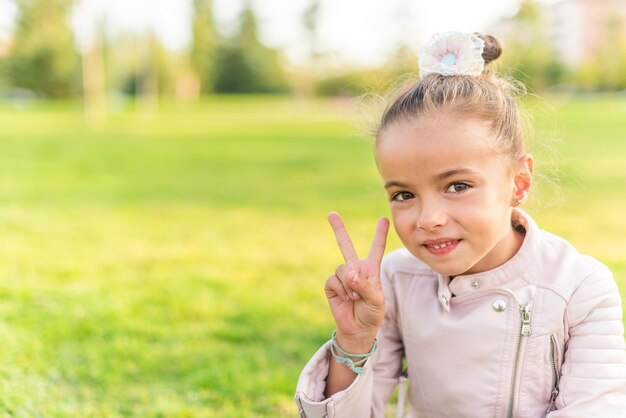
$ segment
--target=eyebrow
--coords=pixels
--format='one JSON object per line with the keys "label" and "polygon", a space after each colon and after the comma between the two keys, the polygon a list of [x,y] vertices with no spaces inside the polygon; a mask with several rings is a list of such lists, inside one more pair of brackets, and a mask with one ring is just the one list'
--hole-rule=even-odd
{"label": "eyebrow", "polygon": [[[474,170],[466,168],[458,168],[441,173],[434,176],[435,181],[442,181],[450,177],[462,174],[477,174],[478,172]],[[408,187],[408,184],[397,181],[388,181],[384,186],[385,189],[392,187],[397,187],[404,188]]]}
{"label": "eyebrow", "polygon": [[478,172],[474,170],[467,168],[459,168],[451,170],[435,175],[434,178],[437,181],[441,181],[454,176],[462,174],[477,174]]}
{"label": "eyebrow", "polygon": [[409,186],[405,183],[400,182],[396,181],[389,181],[391,182],[387,182],[384,186],[385,189],[392,187],[396,187],[405,188]]}

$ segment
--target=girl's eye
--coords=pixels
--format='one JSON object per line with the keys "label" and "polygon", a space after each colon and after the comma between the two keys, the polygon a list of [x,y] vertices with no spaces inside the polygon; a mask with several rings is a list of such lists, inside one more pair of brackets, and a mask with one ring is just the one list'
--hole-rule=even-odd
{"label": "girl's eye", "polygon": [[391,199],[393,201],[404,201],[412,198],[413,196],[413,194],[409,192],[400,192],[393,194],[393,195]]}
{"label": "girl's eye", "polygon": [[467,183],[461,182],[456,182],[451,184],[450,184],[446,190],[446,192],[451,193],[460,193],[465,191],[469,189],[470,187]]}

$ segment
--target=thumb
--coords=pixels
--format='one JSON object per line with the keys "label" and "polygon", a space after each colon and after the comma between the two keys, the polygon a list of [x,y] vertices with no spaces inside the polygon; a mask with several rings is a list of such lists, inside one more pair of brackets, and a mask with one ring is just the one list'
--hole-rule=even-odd
{"label": "thumb", "polygon": [[349,284],[356,294],[362,299],[369,305],[377,305],[381,303],[381,298],[382,294],[380,289],[375,286],[366,278],[361,277],[358,272],[354,272],[354,274],[349,280]]}

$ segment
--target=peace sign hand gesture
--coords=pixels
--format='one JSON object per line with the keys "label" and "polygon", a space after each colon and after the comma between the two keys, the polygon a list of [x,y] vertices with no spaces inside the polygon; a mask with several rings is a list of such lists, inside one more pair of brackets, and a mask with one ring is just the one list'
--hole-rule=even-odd
{"label": "peace sign hand gesture", "polygon": [[335,320],[337,329],[337,340],[341,347],[356,353],[369,351],[373,341],[384,317],[384,297],[380,280],[380,267],[384,252],[389,225],[389,221],[385,218],[379,218],[377,225],[375,235],[367,258],[360,259],[357,255],[351,240],[339,215],[335,212],[331,212],[327,217],[333,229],[340,249],[346,262],[337,268],[335,274],[329,277],[325,285],[325,293]]}

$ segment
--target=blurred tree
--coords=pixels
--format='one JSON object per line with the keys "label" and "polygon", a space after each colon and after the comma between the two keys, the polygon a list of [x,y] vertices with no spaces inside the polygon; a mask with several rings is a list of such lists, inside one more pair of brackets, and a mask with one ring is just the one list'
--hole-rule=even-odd
{"label": "blurred tree", "polygon": [[67,13],[71,4],[71,0],[14,0],[18,10],[18,15],[14,33],[12,46],[5,63],[6,73],[9,82],[14,86],[31,90],[36,93],[48,97],[67,97],[80,89],[80,77],[77,77],[79,69],[78,62],[78,55],[74,48],[73,35],[67,24]]}
{"label": "blurred tree", "polygon": [[105,46],[105,54],[107,58],[107,84],[109,88],[110,98],[121,105],[124,97],[132,97],[136,99],[137,109],[140,113],[153,114],[158,111],[158,98],[165,96],[174,96],[176,92],[176,84],[180,69],[188,66],[188,53],[174,53],[162,45],[153,29],[142,33],[124,33],[108,41]]}
{"label": "blurred tree", "polygon": [[330,73],[325,76],[318,79],[315,88],[316,94],[320,96],[359,96],[368,93],[384,93],[385,87],[385,83],[389,81],[391,74],[389,70],[384,66],[379,68],[347,68],[335,73]]}
{"label": "blurred tree", "polygon": [[308,48],[308,62],[304,63],[305,68],[299,68],[295,71],[292,71],[292,84],[294,87],[294,93],[308,96],[312,95],[315,91],[316,78],[320,76],[317,74],[318,66],[318,61],[321,55],[318,46],[317,40],[318,24],[321,4],[320,0],[311,0],[301,16],[302,22],[302,26],[305,31],[306,40]]}
{"label": "blurred tree", "polygon": [[150,30],[146,35],[137,38],[138,57],[140,57],[140,69],[137,86],[136,95],[137,112],[147,115],[153,115],[158,112],[159,98],[159,51],[161,47],[154,30]]}
{"label": "blurred tree", "polygon": [[541,9],[540,5],[534,0],[523,0],[517,13],[512,19],[515,28],[503,40],[505,47],[503,55],[496,63],[504,68],[512,68],[511,75],[522,82],[532,90],[540,91],[550,86],[557,84],[563,80],[567,72],[565,65],[561,62],[549,44]]}
{"label": "blurred tree", "polygon": [[624,27],[623,17],[616,13],[611,16],[606,29],[606,39],[599,43],[595,51],[581,66],[576,75],[577,80],[580,85],[589,89],[595,89],[605,91],[619,90],[626,89],[626,39],[622,36],[626,31]]}
{"label": "blurred tree", "polygon": [[418,64],[416,53],[404,43],[399,43],[386,63],[380,66],[363,68],[347,67],[332,71],[327,71],[325,75],[317,79],[315,90],[316,94],[322,96],[358,96],[371,93],[379,95],[383,95],[396,88],[398,84],[404,80],[416,77]]}
{"label": "blurred tree", "polygon": [[399,0],[396,5],[394,21],[398,24],[400,34],[399,39],[393,51],[390,59],[387,65],[389,71],[392,78],[404,76],[408,73],[415,73],[418,68],[418,59],[416,51],[406,42],[411,39],[415,40],[414,25],[416,18],[411,4],[411,0]]}
{"label": "blurred tree", "polygon": [[412,73],[416,75],[418,68],[418,55],[405,43],[400,43],[395,50],[389,62],[386,67],[392,79],[405,76]]}
{"label": "blurred tree", "polygon": [[216,92],[234,92],[283,93],[289,91],[289,87],[285,73],[281,65],[280,56],[276,50],[266,47],[259,41],[256,17],[249,0],[245,4],[240,16],[240,24],[238,33],[232,39],[226,39],[218,45],[216,52],[214,87]]}
{"label": "blurred tree", "polygon": [[313,62],[318,54],[317,42],[318,22],[320,10],[320,0],[312,0],[304,12],[302,18],[303,27],[305,28],[309,47],[309,54]]}
{"label": "blurred tree", "polygon": [[193,9],[194,13],[192,26],[193,44],[190,56],[193,69],[199,79],[202,93],[209,93],[213,90],[214,84],[214,76],[215,54],[218,41],[218,37],[215,28],[212,6],[213,0],[193,0]]}
{"label": "blurred tree", "polygon": [[92,38],[84,42],[81,49],[83,88],[83,92],[85,115],[85,119],[88,125],[95,126],[99,126],[103,125],[107,117],[107,110],[105,57],[103,51],[104,29],[104,20],[100,19],[97,23]]}

